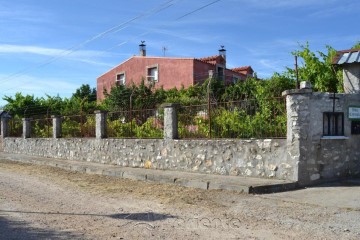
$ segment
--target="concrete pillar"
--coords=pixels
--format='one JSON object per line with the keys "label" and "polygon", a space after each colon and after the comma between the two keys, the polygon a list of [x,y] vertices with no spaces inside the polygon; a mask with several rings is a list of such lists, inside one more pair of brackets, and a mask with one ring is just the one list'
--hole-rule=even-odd
{"label": "concrete pillar", "polygon": [[162,104],[164,105],[160,106],[164,108],[164,139],[177,139],[178,137],[178,125],[177,112],[177,108],[179,105],[180,104],[171,103],[169,104]]}
{"label": "concrete pillar", "polygon": [[1,118],[1,127],[0,125],[1,129],[0,136],[3,138],[9,137],[9,125],[8,123],[9,119],[8,117],[5,117]]}
{"label": "concrete pillar", "polygon": [[308,135],[310,130],[311,112],[310,106],[312,93],[312,89],[305,88],[305,89],[288,90],[283,92],[283,96],[286,96],[287,125],[287,144],[288,160],[294,167],[293,180],[298,182],[300,184],[307,184],[309,180],[307,169],[307,157],[309,149],[308,148]]}
{"label": "concrete pillar", "polygon": [[31,120],[33,119],[29,118],[25,118],[21,119],[23,120],[23,137],[26,138],[31,138]]}
{"label": "concrete pillar", "polygon": [[96,118],[96,138],[98,139],[107,138],[106,129],[106,114],[108,114],[104,111],[97,110],[96,112],[95,110]]}
{"label": "concrete pillar", "polygon": [[62,130],[61,117],[59,116],[52,115],[51,118],[52,116],[53,126],[53,138],[61,138],[62,136]]}

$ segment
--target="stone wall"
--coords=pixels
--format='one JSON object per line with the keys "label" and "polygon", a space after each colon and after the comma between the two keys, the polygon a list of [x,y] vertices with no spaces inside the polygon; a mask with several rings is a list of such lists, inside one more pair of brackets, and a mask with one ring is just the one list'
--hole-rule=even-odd
{"label": "stone wall", "polygon": [[[106,164],[114,164],[122,166],[184,171],[228,175],[283,179],[295,181],[302,185],[310,185],[324,179],[334,179],[338,178],[360,176],[360,135],[351,134],[351,121],[348,117],[349,106],[360,106],[360,94],[336,94],[335,105],[331,93],[316,93],[309,89],[285,90],[287,105],[287,139],[245,140],[176,140],[177,134],[175,106],[169,104],[164,108],[173,108],[163,112],[167,115],[164,130],[165,139],[107,139],[104,133],[104,112],[97,113],[96,127],[99,131],[96,139],[68,139],[56,138],[60,134],[55,134],[53,139],[3,138],[4,152],[25,154],[82,161],[100,162]],[[323,124],[324,112],[332,112],[335,106],[335,112],[344,112],[344,136],[324,136]]]}
{"label": "stone wall", "polygon": [[344,89],[345,93],[360,93],[360,63],[353,63],[351,64],[345,64],[343,67],[343,75],[344,79],[343,81],[344,85]]}
{"label": "stone wall", "polygon": [[354,105],[360,106],[360,94],[336,94],[335,107],[335,112],[344,112],[344,136],[323,136],[323,112],[333,112],[333,94],[327,93],[315,93],[310,89],[301,89],[283,92],[287,97],[287,121],[288,126],[287,139],[288,158],[298,163],[295,169],[295,179],[297,177],[300,184],[307,185],[322,179],[332,179],[360,175],[360,135],[351,135],[351,122],[348,117],[348,107]]}
{"label": "stone wall", "polygon": [[99,162],[106,164],[112,164],[129,167],[134,167],[207,173],[226,175],[235,175],[268,178],[294,180],[294,173],[293,175],[294,164],[292,160],[287,161],[286,154],[286,139],[244,140],[180,140],[148,139],[38,139],[4,138],[4,151],[11,153],[28,154],[45,157],[54,158],[58,158],[81,161]]}

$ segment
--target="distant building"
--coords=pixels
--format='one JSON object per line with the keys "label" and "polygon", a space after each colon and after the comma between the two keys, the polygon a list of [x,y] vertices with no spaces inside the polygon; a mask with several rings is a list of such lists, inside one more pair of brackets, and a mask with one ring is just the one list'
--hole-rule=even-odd
{"label": "distant building", "polygon": [[244,80],[248,77],[253,75],[254,72],[250,66],[242,67],[231,69],[226,68],[226,50],[222,47],[219,51],[219,55],[203,58],[188,58],[166,57],[152,57],[146,56],[146,46],[143,41],[139,46],[140,48],[140,56],[134,56],[97,78],[97,100],[104,100],[104,90],[109,92],[114,85],[139,85],[143,79],[147,84],[154,84],[155,88],[163,87],[166,90],[174,88],[180,89],[182,86],[186,88],[193,85],[202,83],[212,75],[224,80],[226,84]]}
{"label": "distant building", "polygon": [[338,51],[336,55],[333,60],[333,64],[340,65],[343,69],[343,80],[344,92],[347,93],[360,93],[360,49],[349,49],[351,50],[346,50]]}

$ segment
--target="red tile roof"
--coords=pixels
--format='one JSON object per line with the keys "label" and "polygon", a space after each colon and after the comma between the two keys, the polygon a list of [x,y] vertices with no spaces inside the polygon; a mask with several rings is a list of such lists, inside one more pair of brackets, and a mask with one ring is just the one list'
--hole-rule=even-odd
{"label": "red tile roof", "polygon": [[213,55],[215,56],[211,56],[202,58],[197,58],[197,60],[207,63],[215,65],[215,63],[216,65],[218,61],[224,61],[225,59],[220,55]]}
{"label": "red tile roof", "polygon": [[242,66],[244,67],[239,67],[231,69],[232,71],[237,72],[243,73],[244,72],[254,72],[252,68],[250,67],[252,66]]}

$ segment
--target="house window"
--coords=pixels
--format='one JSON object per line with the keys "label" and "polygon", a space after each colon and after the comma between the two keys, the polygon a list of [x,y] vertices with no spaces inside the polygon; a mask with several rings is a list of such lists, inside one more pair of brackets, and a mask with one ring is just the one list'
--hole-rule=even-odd
{"label": "house window", "polygon": [[343,136],[344,134],[344,113],[342,112],[324,112],[323,115],[323,135],[326,136]]}
{"label": "house window", "polygon": [[119,73],[116,75],[116,79],[115,82],[117,86],[124,85],[125,85],[126,79],[126,77],[125,72],[121,72],[123,73]]}
{"label": "house window", "polygon": [[153,66],[147,67],[147,80],[150,82],[158,82],[159,78],[158,80],[158,65]]}
{"label": "house window", "polygon": [[240,77],[239,77],[235,75],[233,75],[232,80],[233,83],[235,84],[240,81]]}
{"label": "house window", "polygon": [[218,65],[217,70],[217,72],[218,78],[223,80],[224,78],[224,68],[223,67],[219,67]]}

